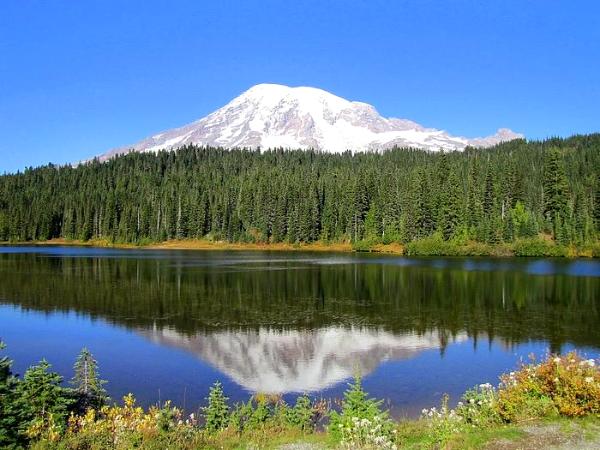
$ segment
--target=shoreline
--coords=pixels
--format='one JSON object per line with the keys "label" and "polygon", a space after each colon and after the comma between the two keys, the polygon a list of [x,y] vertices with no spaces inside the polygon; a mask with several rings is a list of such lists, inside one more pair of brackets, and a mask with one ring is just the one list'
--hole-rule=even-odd
{"label": "shoreline", "polygon": [[362,242],[355,243],[345,242],[328,243],[320,241],[309,243],[292,244],[283,242],[277,243],[248,243],[204,240],[205,239],[186,239],[136,244],[130,243],[116,243],[103,239],[94,239],[86,241],[75,239],[57,238],[43,241],[0,242],[0,247],[7,246],[65,246],[99,248],[165,250],[237,251],[309,252],[370,253],[386,254],[400,256],[470,257],[490,257],[499,258],[522,257],[556,257],[568,259],[581,258],[595,259],[600,257],[600,242],[583,247],[563,246],[539,239],[492,245],[475,242],[470,242],[459,244],[448,242],[439,243],[428,239],[412,242],[406,245],[395,242],[390,244]]}
{"label": "shoreline", "polygon": [[349,253],[368,252],[404,255],[404,247],[400,244],[379,244],[368,250],[357,250],[349,243],[326,243],[320,242],[296,244],[282,243],[240,243],[220,241],[196,240],[198,239],[172,240],[138,245],[127,243],[112,243],[106,240],[92,240],[86,241],[60,238],[43,241],[0,242],[0,246],[65,246],[82,247],[128,249],[173,250],[217,250],[240,251],[279,251],[334,252]]}

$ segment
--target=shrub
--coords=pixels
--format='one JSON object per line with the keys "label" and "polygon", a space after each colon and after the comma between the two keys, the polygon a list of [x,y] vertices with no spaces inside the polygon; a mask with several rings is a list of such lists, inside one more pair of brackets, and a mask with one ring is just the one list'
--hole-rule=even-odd
{"label": "shrub", "polygon": [[284,412],[287,425],[305,432],[309,432],[314,431],[317,425],[327,414],[327,405],[322,401],[313,403],[308,396],[305,394],[298,397],[294,406],[285,408]]}
{"label": "shrub", "polygon": [[457,410],[457,414],[462,417],[465,423],[477,426],[485,426],[500,422],[500,416],[497,409],[497,393],[491,384],[485,383],[474,387],[463,394],[462,401],[458,403]]}
{"label": "shrub", "polygon": [[210,389],[208,400],[208,406],[202,409],[205,417],[205,427],[208,432],[215,432],[223,429],[227,427],[229,420],[229,407],[227,403],[228,398],[224,395],[221,383],[216,381]]}
{"label": "shrub", "polygon": [[70,447],[81,448],[129,448],[138,447],[147,442],[170,442],[173,446],[173,442],[180,441],[184,442],[197,434],[197,424],[192,416],[184,421],[180,410],[171,406],[169,401],[162,407],[153,406],[146,411],[137,405],[134,397],[130,394],[123,398],[123,406],[116,405],[103,407],[98,411],[89,408],[84,415],[71,415],[67,432],[64,438],[67,442],[78,443]]}
{"label": "shrub", "polygon": [[514,245],[514,252],[515,256],[544,257],[563,257],[567,256],[567,250],[566,248],[551,241],[544,240],[539,238],[534,238],[530,239],[525,239],[517,240]]}
{"label": "shrub", "polygon": [[388,412],[381,409],[382,400],[376,400],[368,397],[368,394],[363,390],[360,376],[356,375],[354,382],[349,384],[349,389],[345,391],[341,407],[341,412],[333,411],[330,417],[329,431],[334,439],[339,442],[350,442],[353,438],[361,439],[365,432],[372,437],[372,427],[377,429],[377,435],[387,439],[391,439],[393,432],[393,422],[389,419]]}
{"label": "shrub", "polygon": [[[387,417],[380,414],[374,416],[372,420],[366,418],[360,419],[357,416],[352,418],[350,425],[340,428],[341,437],[340,444],[341,448],[358,449],[385,449],[396,450],[397,446],[387,429],[389,426]],[[396,433],[395,429],[391,430],[392,435]]]}
{"label": "shrub", "polygon": [[280,426],[285,422],[284,418],[287,407],[277,396],[270,396],[259,394],[255,394],[248,402],[237,404],[234,408],[229,418],[229,421],[232,428],[239,433],[250,430],[254,430],[276,424]]}
{"label": "shrub", "polygon": [[375,245],[382,243],[380,239],[371,238],[367,238],[359,241],[354,242],[352,246],[353,250],[359,252],[370,252],[373,248]]}
{"label": "shrub", "polygon": [[466,239],[465,235],[460,235],[450,240],[444,240],[440,233],[436,233],[431,236],[410,242],[406,246],[406,254],[412,256],[485,256],[495,254],[496,249],[488,244],[474,241],[470,241]]}
{"label": "shrub", "polygon": [[454,250],[451,244],[444,240],[440,232],[433,235],[422,239],[421,239],[410,242],[406,245],[406,254],[410,256],[448,256],[452,255]]}
{"label": "shrub", "polygon": [[533,363],[524,365],[517,371],[501,377],[502,382],[498,395],[498,412],[505,421],[512,421],[530,417],[542,417],[557,414],[570,417],[600,413],[600,372],[594,360],[584,359],[574,352],[561,356],[550,356],[544,361],[538,364]]}
{"label": "shrub", "polygon": [[435,407],[423,410],[421,416],[421,420],[426,421],[429,432],[425,440],[429,447],[443,447],[446,442],[454,435],[463,431],[465,427],[464,418],[458,414],[456,410],[448,408],[448,397],[446,394],[443,398],[442,403],[439,409]]}

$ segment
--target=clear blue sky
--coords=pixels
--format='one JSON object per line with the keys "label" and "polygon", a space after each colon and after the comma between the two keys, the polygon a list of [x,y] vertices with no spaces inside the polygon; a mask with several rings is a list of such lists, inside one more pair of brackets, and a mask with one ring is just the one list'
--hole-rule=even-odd
{"label": "clear blue sky", "polygon": [[334,1],[217,1],[3,0],[0,4],[0,172],[18,170],[30,165],[76,161],[135,141],[159,131],[191,122],[213,111],[254,84],[268,82],[319,87],[349,99],[369,102],[385,116],[403,117],[459,135],[476,136],[491,134],[499,127],[509,127],[532,138],[600,131],[600,2],[568,0]]}

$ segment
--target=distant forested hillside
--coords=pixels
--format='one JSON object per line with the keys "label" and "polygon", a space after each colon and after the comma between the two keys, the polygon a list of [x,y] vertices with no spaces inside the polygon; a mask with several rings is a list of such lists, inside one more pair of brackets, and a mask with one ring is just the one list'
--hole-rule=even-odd
{"label": "distant forested hillside", "polygon": [[313,241],[390,242],[406,243],[431,236],[445,240],[475,241],[494,244],[543,234],[563,244],[584,245],[598,240],[600,233],[600,134],[539,142],[511,141],[486,150],[468,149],[463,152],[433,153],[418,150],[396,149],[380,153],[337,154],[278,150],[260,151],[186,147],[175,152],[133,153],[103,163],[93,162],[76,167],[46,166],[0,177],[0,241],[43,240],[60,237],[76,239],[105,239],[112,242],[144,243],[169,239],[200,238],[246,242],[309,242]]}

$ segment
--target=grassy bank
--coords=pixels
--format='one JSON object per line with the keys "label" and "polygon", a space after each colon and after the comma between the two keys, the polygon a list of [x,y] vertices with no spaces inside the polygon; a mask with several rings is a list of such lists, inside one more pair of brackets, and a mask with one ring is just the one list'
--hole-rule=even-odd
{"label": "grassy bank", "polygon": [[77,360],[71,388],[62,387],[62,378],[49,370],[49,365],[43,362],[31,368],[19,379],[10,374],[10,360],[0,358],[0,443],[1,448],[70,449],[127,449],[134,448],[157,449],[195,449],[199,448],[230,449],[254,448],[308,449],[341,448],[385,449],[544,448],[574,448],[587,445],[600,446],[600,370],[597,362],[572,353],[561,356],[551,355],[539,363],[533,360],[502,376],[497,386],[485,383],[468,390],[455,408],[450,408],[447,396],[439,406],[423,410],[420,419],[393,421],[382,406],[384,402],[369,397],[362,387],[360,377],[355,378],[339,402],[326,401],[302,395],[292,404],[286,404],[280,396],[257,394],[245,402],[231,406],[219,382],[213,385],[203,406],[193,413],[182,411],[167,402],[145,410],[137,405],[131,394],[123,398],[122,402],[109,404],[100,381],[95,360],[84,349]]}
{"label": "grassy bank", "polygon": [[319,241],[312,243],[300,243],[296,244],[284,243],[242,243],[197,239],[171,240],[160,242],[156,242],[146,241],[138,243],[129,243],[113,242],[107,239],[81,240],[60,239],[42,241],[10,242],[2,242],[0,245],[65,246],[79,246],[105,248],[121,248],[125,249],[132,248],[176,250],[221,250],[244,251],[318,251],[349,252],[354,251],[351,243],[328,243]]}
{"label": "grassy bank", "polygon": [[404,244],[396,242],[386,243],[375,240],[369,240],[352,243],[348,242],[330,242],[318,241],[310,243],[252,243],[217,241],[198,239],[170,240],[162,242],[119,243],[104,239],[82,240],[53,239],[48,241],[2,242],[0,245],[76,246],[125,249],[134,248],[176,250],[217,250],[240,251],[303,251],[326,252],[361,252],[380,253],[411,256],[478,256],[501,257],[563,257],[568,258],[583,257],[600,258],[600,243],[580,245],[562,245],[543,237],[517,240],[511,243],[488,244],[475,241],[455,240],[444,241],[438,234]]}

